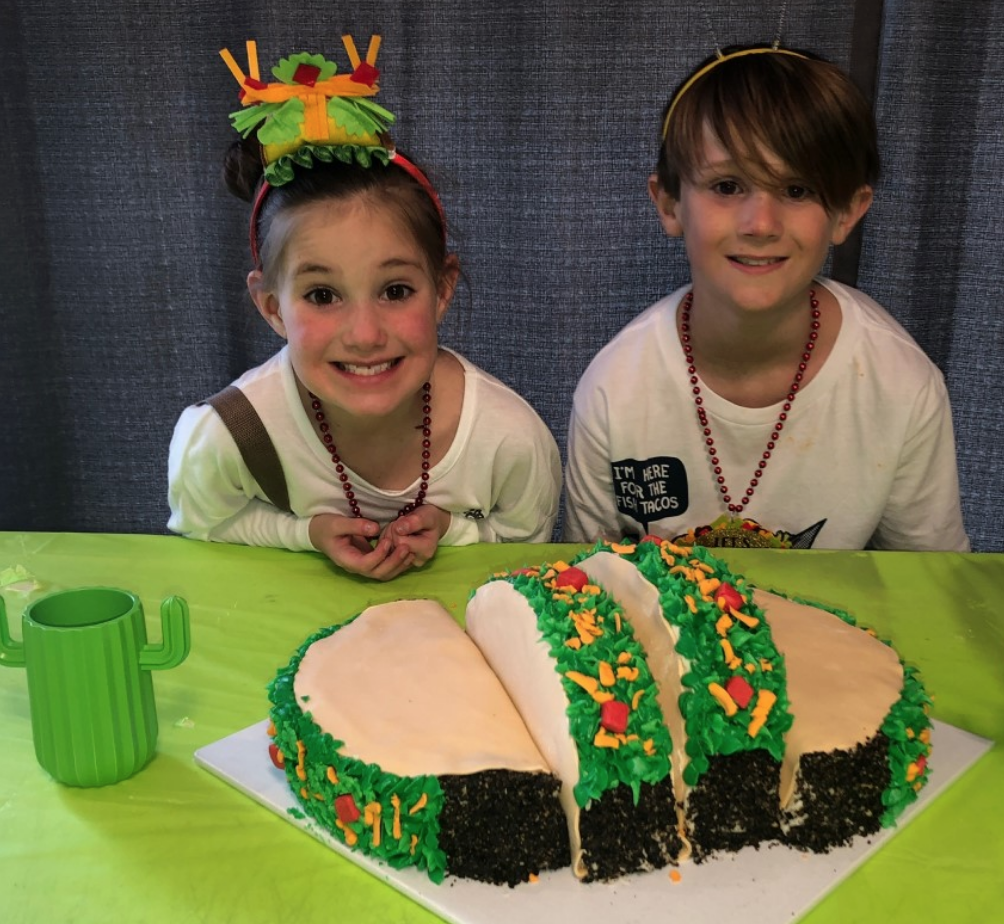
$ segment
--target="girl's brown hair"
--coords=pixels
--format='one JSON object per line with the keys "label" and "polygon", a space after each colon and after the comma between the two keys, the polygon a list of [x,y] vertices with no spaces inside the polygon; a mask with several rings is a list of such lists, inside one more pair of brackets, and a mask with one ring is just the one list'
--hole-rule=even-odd
{"label": "girl's brown hair", "polygon": [[[417,181],[405,171],[391,164],[385,165],[374,159],[368,167],[336,160],[329,163],[316,162],[313,167],[297,170],[290,182],[269,189],[258,215],[257,229],[262,271],[262,288],[274,292],[281,270],[290,227],[290,221],[276,221],[282,216],[291,216],[296,209],[319,201],[348,199],[357,195],[366,196],[393,209],[414,238],[426,258],[430,273],[438,286],[446,262],[446,234],[436,205]],[[228,151],[224,165],[224,179],[231,193],[246,201],[253,202],[263,173],[257,141],[253,138],[235,141]]]}
{"label": "girl's brown hair", "polygon": [[[705,126],[716,136],[737,165],[755,180],[769,186],[791,181],[768,163],[767,156],[774,155],[800,181],[814,190],[829,213],[849,207],[856,190],[879,179],[879,160],[876,125],[870,104],[844,71],[810,52],[799,51],[800,57],[789,54],[751,54],[720,62],[681,94],[686,80],[677,88],[663,112],[660,129],[676,99],[656,168],[659,183],[673,198],[679,198],[681,181],[691,180],[701,167]],[[693,73],[712,62],[708,58]],[[723,55],[740,49],[723,49]]]}

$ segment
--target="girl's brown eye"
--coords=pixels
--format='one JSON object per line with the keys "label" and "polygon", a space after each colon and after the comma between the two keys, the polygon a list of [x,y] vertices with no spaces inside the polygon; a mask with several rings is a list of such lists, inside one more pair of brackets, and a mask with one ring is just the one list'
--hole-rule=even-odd
{"label": "girl's brown eye", "polygon": [[335,296],[331,289],[323,288],[316,288],[307,293],[306,297],[308,301],[318,305],[329,305],[334,302]]}

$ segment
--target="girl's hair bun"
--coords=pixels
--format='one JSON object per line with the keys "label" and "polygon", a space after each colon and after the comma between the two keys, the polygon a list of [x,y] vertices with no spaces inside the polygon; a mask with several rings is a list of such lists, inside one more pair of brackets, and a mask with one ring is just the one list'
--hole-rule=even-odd
{"label": "girl's hair bun", "polygon": [[264,172],[257,140],[252,136],[248,138],[239,138],[231,144],[226,154],[223,169],[223,178],[230,192],[244,201],[253,202],[257,188]]}

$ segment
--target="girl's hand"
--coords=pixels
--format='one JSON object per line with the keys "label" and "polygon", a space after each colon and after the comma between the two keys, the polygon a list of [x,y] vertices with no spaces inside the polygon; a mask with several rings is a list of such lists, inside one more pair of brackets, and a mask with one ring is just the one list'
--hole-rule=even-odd
{"label": "girl's hand", "polygon": [[309,537],[315,548],[329,557],[334,563],[348,572],[383,581],[389,580],[416,564],[415,557],[409,545],[397,546],[389,534],[390,525],[374,546],[371,541],[379,535],[379,525],[371,520],[332,514],[318,514],[311,518],[309,529]]}
{"label": "girl's hand", "polygon": [[398,518],[386,527],[380,541],[388,538],[393,544],[395,552],[401,549],[408,549],[412,558],[412,566],[420,567],[428,562],[435,554],[439,540],[447,531],[450,525],[450,513],[430,504],[424,504],[414,511]]}

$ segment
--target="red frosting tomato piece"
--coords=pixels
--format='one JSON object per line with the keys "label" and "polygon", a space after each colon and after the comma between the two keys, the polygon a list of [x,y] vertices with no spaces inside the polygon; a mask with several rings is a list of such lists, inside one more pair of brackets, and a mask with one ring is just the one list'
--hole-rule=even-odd
{"label": "red frosting tomato piece", "polygon": [[336,797],[335,802],[335,808],[338,818],[345,824],[349,824],[354,822],[359,818],[361,814],[351,794],[344,794]]}
{"label": "red frosting tomato piece", "polygon": [[733,676],[726,682],[725,687],[726,691],[739,708],[745,708],[750,701],[754,693],[753,689],[746,679],[740,676]]}
{"label": "red frosting tomato piece", "polygon": [[556,575],[555,581],[558,588],[571,588],[577,591],[581,590],[588,582],[588,576],[580,569],[576,567],[570,567]]}
{"label": "red frosting tomato piece", "polygon": [[601,724],[604,729],[613,733],[622,733],[626,732],[631,707],[626,703],[616,700],[610,700],[601,704]]}
{"label": "red frosting tomato piece", "polygon": [[723,598],[727,608],[733,608],[738,610],[742,607],[744,602],[740,593],[731,585],[723,582],[715,592],[715,599],[716,603]]}

